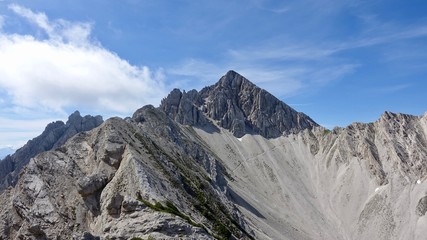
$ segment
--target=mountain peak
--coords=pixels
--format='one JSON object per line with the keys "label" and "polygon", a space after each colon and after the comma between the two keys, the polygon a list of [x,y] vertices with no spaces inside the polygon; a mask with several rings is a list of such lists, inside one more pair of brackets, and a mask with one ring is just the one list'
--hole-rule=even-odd
{"label": "mountain peak", "polygon": [[219,126],[229,130],[238,138],[246,134],[259,134],[267,138],[275,138],[285,134],[293,133],[319,125],[304,114],[296,111],[278,99],[268,92],[258,87],[243,76],[232,70],[230,70],[214,85],[206,87],[199,92],[193,90],[187,93],[176,92],[174,89],[169,96],[162,101],[160,108],[168,114],[168,116],[182,124],[197,125],[205,125],[210,123],[209,119],[214,121]]}
{"label": "mountain peak", "polygon": [[66,124],[61,121],[56,121],[48,124],[42,134],[29,141],[22,147],[13,154],[7,157],[2,161],[0,163],[0,192],[7,187],[15,184],[18,178],[20,171],[27,165],[31,158],[42,152],[57,148],[64,144],[68,139],[80,132],[88,131],[102,124],[103,120],[101,116],[92,116],[88,115],[81,118],[80,111],[76,111],[70,115]]}
{"label": "mountain peak", "polygon": [[223,88],[237,89],[243,84],[253,87],[256,87],[256,85],[247,79],[243,76],[233,70],[229,70],[225,75],[221,77],[219,81],[215,84],[215,86],[219,86]]}

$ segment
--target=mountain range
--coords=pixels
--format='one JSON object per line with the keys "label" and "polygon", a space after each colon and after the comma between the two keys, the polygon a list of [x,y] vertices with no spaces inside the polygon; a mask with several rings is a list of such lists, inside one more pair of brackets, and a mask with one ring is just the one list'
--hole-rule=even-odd
{"label": "mountain range", "polygon": [[124,119],[116,117],[103,121],[101,117],[82,116],[77,112],[72,114],[66,124],[59,122],[49,124],[43,133],[0,163],[0,239],[268,239],[424,239],[427,234],[427,216],[427,115],[417,116],[385,112],[374,123],[354,123],[344,128],[325,129],[306,115],[295,110],[234,71],[229,71],[215,84],[199,91],[193,90],[187,92],[175,89],[163,99],[159,107],[148,105],[136,110],[133,116]]}

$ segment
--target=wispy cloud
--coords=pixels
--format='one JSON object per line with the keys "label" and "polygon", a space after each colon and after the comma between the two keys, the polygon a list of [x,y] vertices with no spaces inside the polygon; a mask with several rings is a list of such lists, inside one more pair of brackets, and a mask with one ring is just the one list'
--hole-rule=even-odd
{"label": "wispy cloud", "polygon": [[98,43],[90,40],[91,24],[69,22],[61,19],[50,21],[44,13],[35,13],[26,8],[13,4],[9,8],[46,32],[48,38],[42,39],[29,35],[8,34],[4,33],[0,35],[0,87],[11,97],[10,103],[17,109],[22,108],[48,112],[52,111],[61,113],[70,108],[103,113],[104,112],[127,115],[139,107],[149,103],[158,103],[165,92],[164,87],[164,78],[162,70],[153,71],[145,66],[133,66],[116,54],[104,48]]}
{"label": "wispy cloud", "polygon": [[[12,3],[8,8],[18,16],[25,19],[44,34],[35,36],[12,33],[0,32],[0,116],[0,145],[11,145],[18,147],[30,139],[40,134],[45,126],[54,119],[64,119],[70,111],[79,110],[86,113],[103,115],[107,117],[114,115],[127,116],[140,107],[147,104],[157,104],[165,94],[164,74],[162,69],[152,70],[145,66],[136,66],[121,58],[117,54],[106,49],[98,42],[90,38],[93,24],[89,23],[72,22],[61,19],[50,20],[44,13],[38,13]],[[33,116],[27,120],[18,120],[23,116]]]}
{"label": "wispy cloud", "polygon": [[192,59],[186,60],[182,63],[176,66],[171,70],[166,71],[167,74],[176,75],[170,78],[181,79],[177,85],[185,89],[200,88],[209,84],[213,84],[229,69],[235,70],[261,87],[266,89],[273,94],[279,97],[289,97],[304,93],[307,90],[312,90],[320,87],[332,81],[339,79],[347,74],[351,73],[359,66],[356,64],[338,64],[334,66],[319,66],[313,63],[313,66],[297,65],[291,65],[280,68],[275,65],[268,66],[258,60],[244,61],[239,61],[239,59],[231,58],[224,62],[215,64],[207,62],[203,60]]}
{"label": "wispy cloud", "polygon": [[288,5],[284,5],[286,4],[290,4],[287,2],[278,2],[262,0],[252,0],[248,2],[250,2],[257,8],[265,11],[272,12],[278,14],[282,14],[288,12],[290,9]]}
{"label": "wispy cloud", "polygon": [[404,90],[412,86],[409,84],[396,84],[398,85],[384,86],[369,90],[373,93],[384,94],[391,94],[396,93],[400,91]]}
{"label": "wispy cloud", "polygon": [[270,10],[272,12],[279,14],[285,13],[289,11],[290,9],[286,7],[281,7],[283,8],[267,9]]}
{"label": "wispy cloud", "polygon": [[248,49],[230,50],[228,51],[229,55],[235,59],[241,61],[252,60],[318,60],[324,58],[332,54],[337,51],[333,48],[329,49],[314,48],[309,46],[305,46],[291,45],[293,46],[279,47],[253,47]]}
{"label": "wispy cloud", "polygon": [[65,42],[70,42],[73,44],[87,44],[88,37],[89,37],[93,26],[89,23],[73,22],[74,23],[61,19],[55,20],[50,22],[48,18],[44,13],[36,13],[28,9],[16,4],[12,4],[7,7],[18,15],[22,17],[27,19],[27,20],[43,30],[44,30],[50,40],[53,40]]}
{"label": "wispy cloud", "polygon": [[427,25],[422,25],[420,26],[412,26],[408,29],[406,28],[402,29],[400,28],[396,28],[387,32],[384,32],[380,34],[373,34],[370,36],[363,36],[358,39],[354,41],[345,42],[338,45],[334,52],[337,52],[350,49],[368,47],[373,46],[390,43],[395,43],[399,41],[409,39],[427,36]]}
{"label": "wispy cloud", "polygon": [[[214,63],[204,59],[197,59],[185,60],[174,67],[172,71],[168,71],[169,74],[191,76],[195,79],[208,79],[217,80],[218,72],[224,73],[227,69],[234,69],[256,83],[281,96],[293,96],[303,94],[309,89],[317,89],[338,80],[357,74],[358,70],[363,68],[365,63],[363,59],[357,57],[358,54],[379,54],[376,59],[383,57],[389,49],[393,48],[397,43],[412,39],[427,37],[427,25],[420,23],[410,25],[403,25],[382,21],[374,16],[364,15],[362,27],[354,32],[343,37],[332,38],[326,37],[317,42],[315,37],[302,40],[290,39],[288,35],[279,33],[275,36],[258,42],[228,49],[224,54],[224,58]],[[353,1],[346,1],[335,6],[338,1],[304,1],[304,5],[310,3],[327,6],[329,10],[318,13],[311,19],[317,19],[316,16],[333,15],[344,9],[359,7]],[[302,3],[291,1],[285,6],[276,6],[270,9],[285,9],[289,11],[301,8]],[[271,2],[262,0],[252,0],[253,5],[261,9],[271,8]],[[376,47],[384,52],[367,53],[371,47]],[[293,15],[289,17],[298,23],[298,16]]]}
{"label": "wispy cloud", "polygon": [[219,76],[227,70],[225,66],[222,66],[199,59],[189,58],[191,59],[186,59],[177,65],[172,67],[166,71],[167,73],[184,77],[198,77],[198,80],[206,83],[211,81]]}

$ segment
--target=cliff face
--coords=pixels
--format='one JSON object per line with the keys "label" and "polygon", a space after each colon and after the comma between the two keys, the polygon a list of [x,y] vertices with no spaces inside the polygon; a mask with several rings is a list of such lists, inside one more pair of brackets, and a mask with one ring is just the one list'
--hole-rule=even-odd
{"label": "cliff face", "polygon": [[[223,161],[234,180],[229,186],[244,199],[247,204],[238,204],[247,221],[259,230],[255,238],[264,239],[425,239],[427,223],[425,214],[427,210],[426,179],[427,161],[427,114],[422,117],[385,112],[377,122],[367,124],[355,123],[345,128],[337,128],[332,131],[320,127],[273,139],[267,139],[254,135],[246,135],[238,140],[227,131],[208,133],[202,130],[196,129],[197,133]],[[249,209],[257,209],[259,214],[254,214]]]}
{"label": "cliff face", "polygon": [[53,238],[57,236],[74,236],[79,239],[85,235],[97,236],[113,239],[127,239],[133,237],[150,236],[161,239],[181,236],[196,239],[212,239],[216,236],[228,238],[232,235],[248,239],[250,235],[245,231],[245,223],[239,212],[227,197],[227,188],[226,171],[215,155],[207,149],[194,133],[192,127],[181,127],[168,118],[164,113],[151,106],[146,106],[135,113],[132,119],[124,120],[117,118],[110,119],[94,130],[78,134],[56,150],[43,153],[34,158],[26,168],[15,188],[7,190],[8,198],[2,198],[4,205],[0,207],[4,217],[1,226],[3,237],[14,238]]}
{"label": "cliff face", "polygon": [[79,112],[77,111],[70,115],[67,122],[58,121],[48,124],[41,135],[27,142],[23,147],[19,149],[13,154],[0,161],[0,192],[9,186],[15,185],[20,172],[28,163],[31,158],[42,152],[57,148],[66,142],[71,137],[80,132],[90,130],[100,125],[103,121],[101,116],[94,117],[90,116],[81,117]]}
{"label": "cliff face", "polygon": [[258,134],[267,138],[275,138],[284,134],[295,133],[305,129],[310,129],[319,125],[310,118],[304,114],[297,112],[293,109],[266,91],[258,87],[242,76],[233,71],[230,71],[214,85],[203,89],[199,92],[193,90],[187,93],[182,93],[177,89],[173,90],[168,97],[163,100],[160,108],[166,112],[171,118],[182,124],[197,125],[205,126],[210,118],[219,126],[229,130],[237,137],[241,137],[246,134]]}
{"label": "cliff face", "polygon": [[427,115],[415,116],[386,112],[374,123],[355,123],[345,128],[336,128],[331,131],[319,126],[306,116],[293,110],[234,72],[229,72],[216,84],[199,91],[184,92],[173,90],[159,108],[145,106],[126,119],[112,118],[90,131],[78,133],[62,145],[34,157],[24,169],[15,186],[0,193],[0,237],[4,239],[54,239],[58,236],[75,239],[130,239],[135,238],[178,239],[423,239],[427,234],[427,180]]}

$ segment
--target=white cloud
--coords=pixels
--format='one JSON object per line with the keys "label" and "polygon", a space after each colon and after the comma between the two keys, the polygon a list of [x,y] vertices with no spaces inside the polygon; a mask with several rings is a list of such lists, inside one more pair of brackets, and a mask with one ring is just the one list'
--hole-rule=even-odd
{"label": "white cloud", "polygon": [[28,19],[28,20],[44,30],[45,30],[48,35],[51,36],[54,34],[54,30],[53,26],[49,23],[49,21],[47,17],[44,13],[35,13],[30,10],[26,8],[24,8],[16,4],[12,4],[7,7],[12,10],[17,14]]}
{"label": "white cloud", "polygon": [[[134,66],[114,53],[104,48],[97,42],[90,38],[92,27],[91,23],[71,22],[61,19],[51,20],[43,13],[37,13],[13,3],[9,8],[17,15],[26,19],[38,29],[44,32],[45,36],[38,34],[37,36],[0,32],[0,117],[0,146],[11,145],[16,148],[22,146],[29,139],[33,138],[41,133],[46,125],[56,119],[64,119],[72,111],[77,110],[90,114],[101,114],[105,117],[114,115],[127,116],[140,107],[147,104],[158,104],[165,95],[164,76],[162,69],[154,71],[145,66]],[[0,28],[4,18],[0,17]],[[22,120],[25,115],[26,119]]]}
{"label": "white cloud", "polygon": [[43,13],[35,13],[28,9],[20,6],[16,4],[11,4],[8,9],[10,9],[20,16],[27,19],[30,22],[34,24],[38,27],[45,31],[49,38],[49,39],[59,41],[70,42],[74,44],[88,44],[88,37],[90,36],[92,25],[88,23],[71,22],[61,19],[50,21],[47,16]]}
{"label": "white cloud", "polygon": [[39,39],[30,35],[7,34],[3,33],[0,36],[0,87],[11,99],[12,108],[19,109],[31,109],[35,111],[62,112],[67,108],[81,109],[108,114],[128,115],[138,108],[146,104],[157,104],[165,94],[162,70],[153,72],[146,66],[135,66],[89,39],[92,24],[84,23],[73,23],[61,19],[52,21],[43,13],[35,13],[18,5],[12,4],[9,8],[46,32],[48,39]]}

